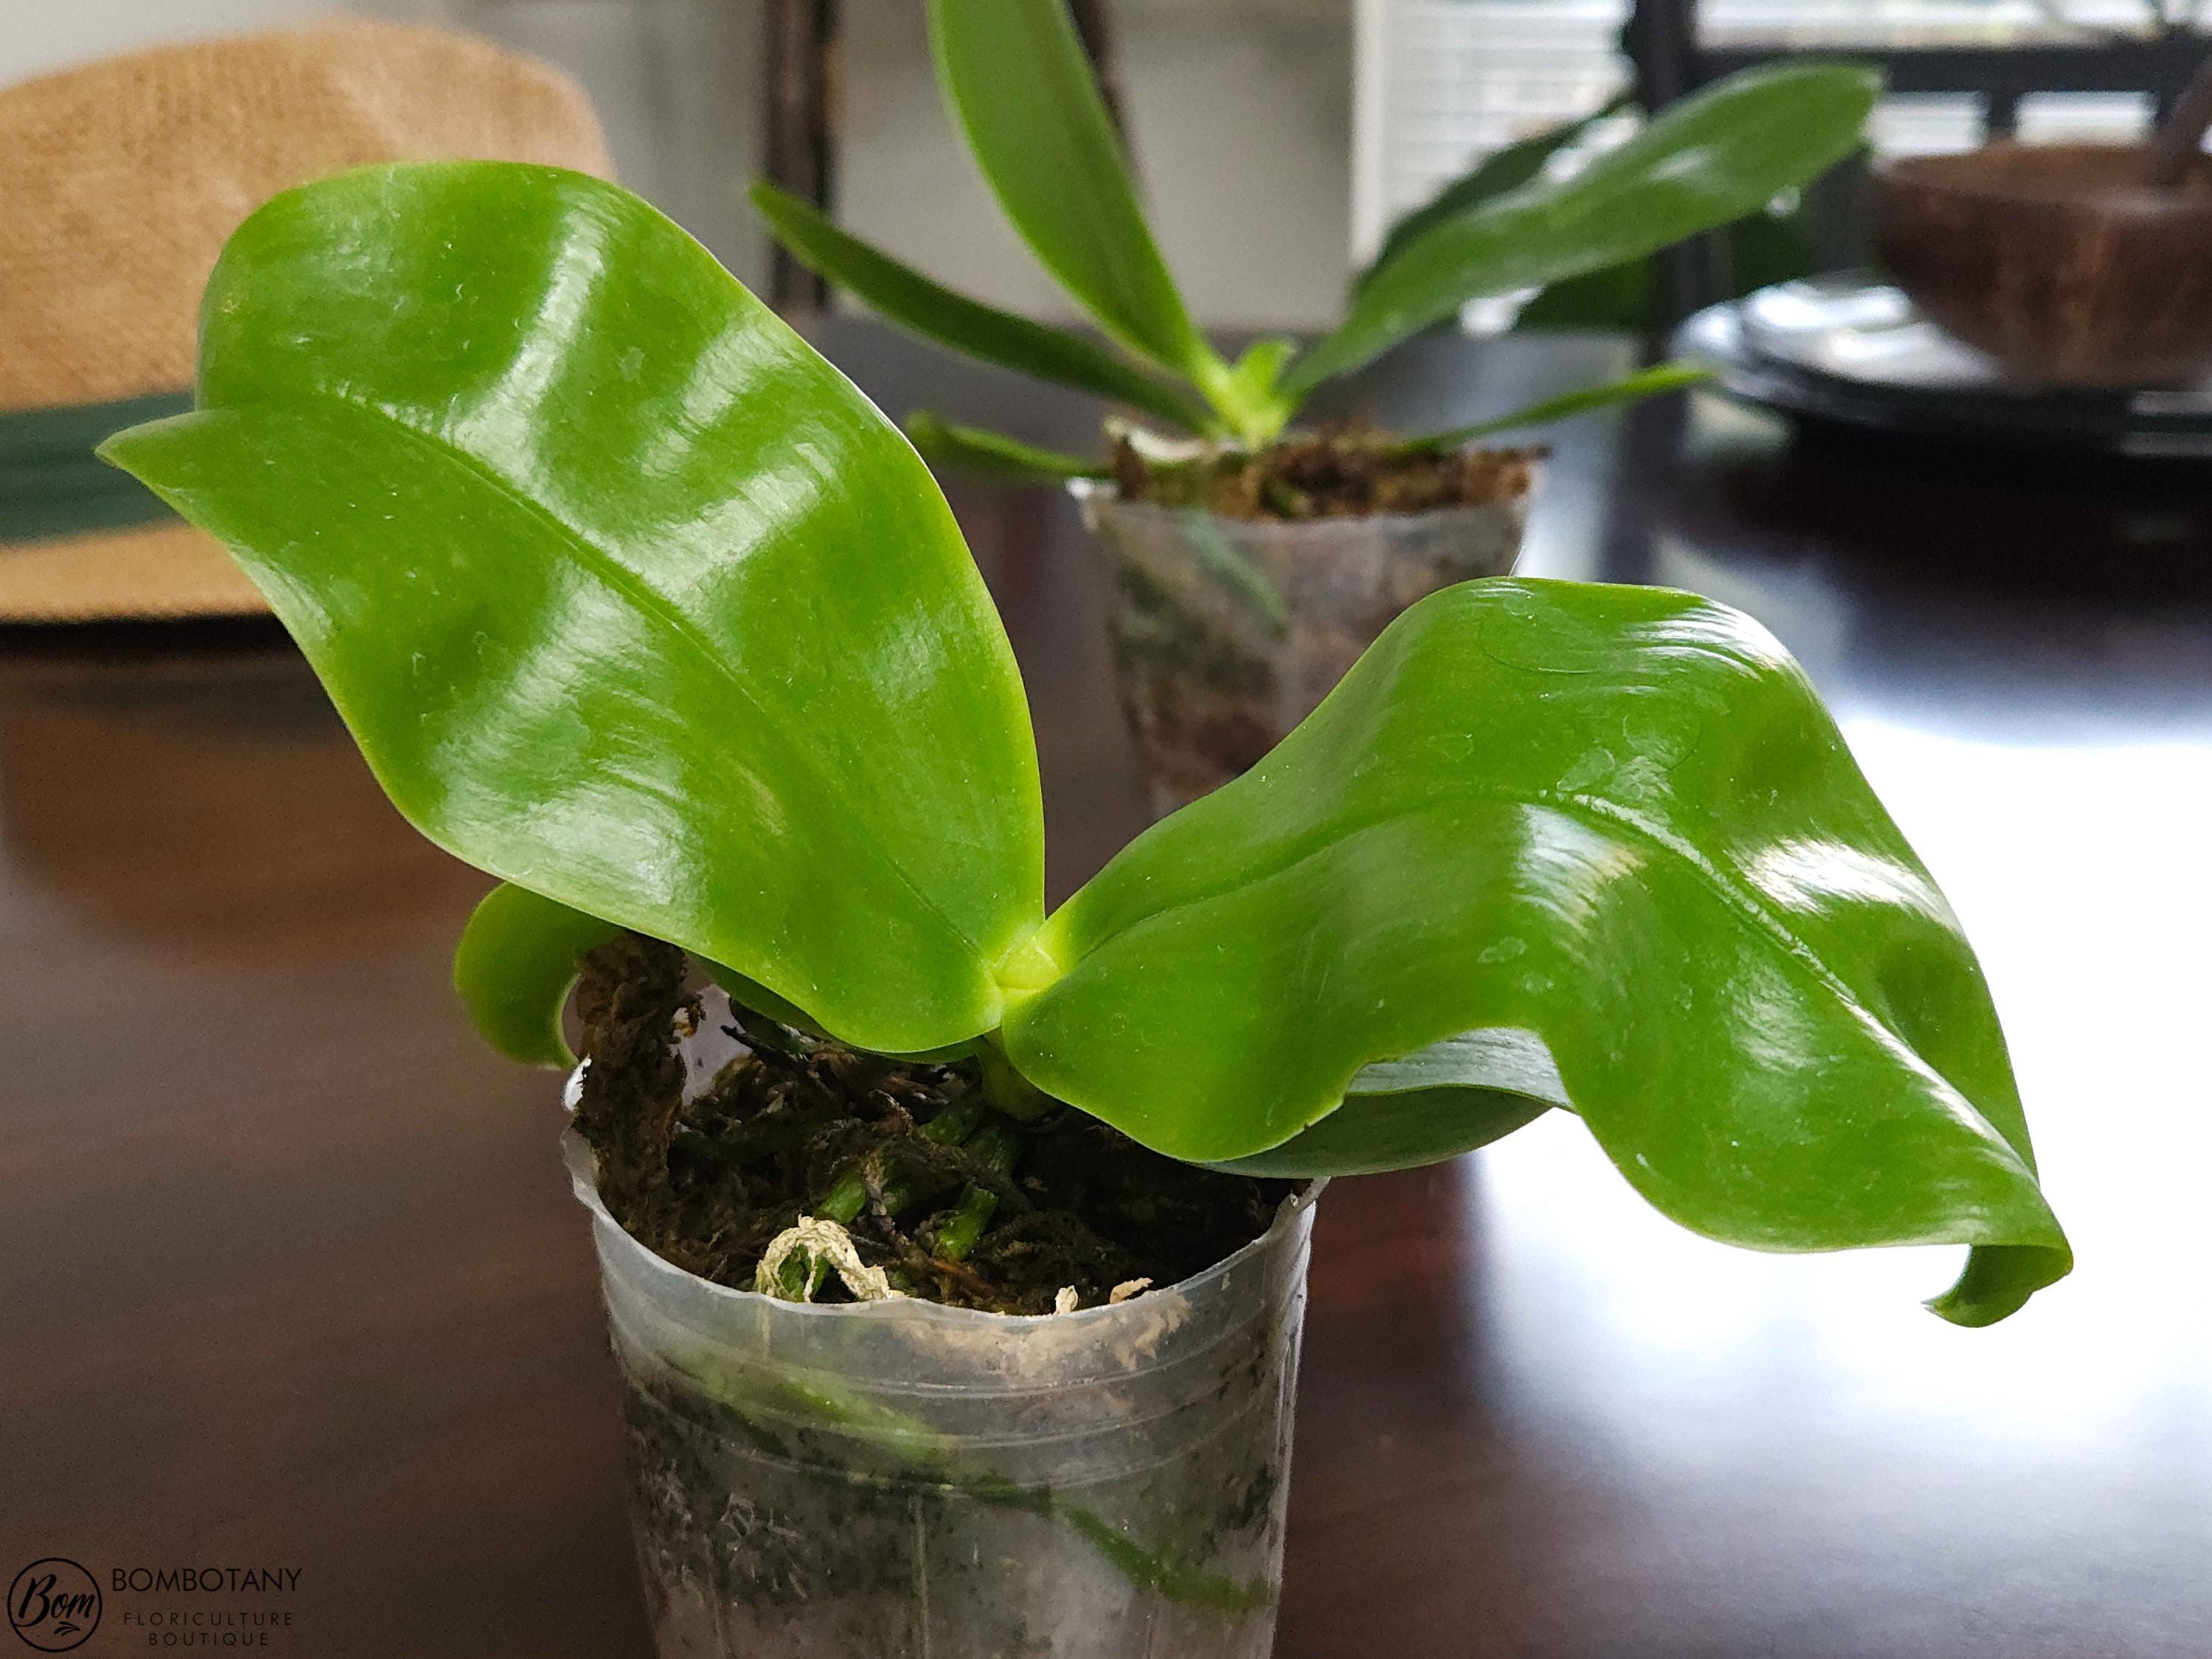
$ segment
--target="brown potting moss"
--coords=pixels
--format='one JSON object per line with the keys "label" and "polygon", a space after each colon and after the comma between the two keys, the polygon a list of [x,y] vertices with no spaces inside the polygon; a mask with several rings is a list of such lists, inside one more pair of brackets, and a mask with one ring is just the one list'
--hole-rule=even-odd
{"label": "brown potting moss", "polygon": [[[595,1151],[600,1199],[630,1235],[672,1264],[715,1282],[749,1289],[768,1244],[805,1214],[841,1220],[867,1266],[882,1267],[900,1291],[954,1305],[1015,1314],[1049,1313],[1064,1288],[1091,1307],[1133,1279],[1164,1285],[1202,1271],[1264,1233],[1294,1184],[1203,1171],[1152,1152],[1097,1120],[1058,1103],[992,1095],[978,1058],[934,1065],[863,1054],[736,1008],[731,1033],[748,1048],[687,1102],[684,1066],[672,1043],[679,1022],[702,1017],[681,951],[629,936],[592,956],[577,993],[587,1066],[574,1125]],[[833,1274],[816,1299],[841,1299],[844,1290]],[[980,1209],[988,1218],[970,1243],[960,1236],[972,1223]]]}
{"label": "brown potting moss", "polygon": [[1456,507],[1480,506],[1527,494],[1532,485],[1532,467],[1547,452],[1540,448],[1466,448],[1433,452],[1410,451],[1377,430],[1350,427],[1289,438],[1255,452],[1224,450],[1188,458],[1148,457],[1126,434],[1114,436],[1114,481],[1123,500],[1199,508],[1237,519],[1302,521],[1322,518],[1420,513]]}

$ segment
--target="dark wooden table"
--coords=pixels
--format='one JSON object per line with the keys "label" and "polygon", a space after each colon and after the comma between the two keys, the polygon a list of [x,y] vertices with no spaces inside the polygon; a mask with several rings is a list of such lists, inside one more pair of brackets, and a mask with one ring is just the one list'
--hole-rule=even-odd
{"label": "dark wooden table", "polygon": [[[1765,418],[1699,399],[1564,432],[1524,568],[1689,586],[1750,609],[1799,653],[1978,941],[2014,1040],[2053,1197],[2082,1256],[2077,1276],[1995,1331],[1953,1331],[1913,1305],[1946,1281],[1945,1252],[1814,1261],[1741,1255],[1689,1237],[1644,1211],[1568,1118],[1435,1170],[1340,1183],[1323,1207],[1300,1419],[1282,1656],[1846,1656],[2006,1659],[2212,1654],[2212,1321],[2206,1289],[2212,903],[2212,477],[1799,441]],[[450,939],[483,880],[418,841],[383,802],[304,669],[270,628],[234,626],[0,635],[0,1577],[43,1554],[115,1567],[296,1566],[297,1590],[258,1597],[115,1594],[88,1655],[148,1644],[124,1614],[246,1606],[291,1612],[270,1647],[308,1655],[625,1656],[648,1651],[620,1501],[615,1403],[585,1224],[556,1167],[552,1084],[480,1052],[446,989]],[[1059,893],[1139,828],[1141,815],[1106,679],[1093,578],[1069,509],[1042,492],[958,490],[955,499],[1006,612],[1037,704]],[[1387,365],[1354,401],[1403,422],[1466,419],[1605,366],[1610,347],[1430,339]],[[848,323],[823,342],[887,406],[1009,420],[1032,439],[1081,444],[1091,410]]]}

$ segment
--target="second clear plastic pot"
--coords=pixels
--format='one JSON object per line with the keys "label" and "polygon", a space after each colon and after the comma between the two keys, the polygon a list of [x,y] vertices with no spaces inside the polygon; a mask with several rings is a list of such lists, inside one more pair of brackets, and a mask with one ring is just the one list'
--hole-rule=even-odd
{"label": "second clear plastic pot", "polygon": [[787,1303],[712,1284],[665,1263],[628,1236],[598,1200],[589,1151],[572,1134],[566,1146],[579,1198],[591,1209],[614,1348],[623,1372],[633,1524],[661,1659],[1263,1659],[1271,1648],[1281,1562],[1293,1397],[1315,1188],[1289,1201],[1267,1235],[1204,1273],[1115,1305],[1038,1318],[1014,1318],[913,1300],[823,1306]]}
{"label": "second clear plastic pot", "polygon": [[1112,486],[1085,480],[1071,486],[1112,579],[1108,621],[1121,702],[1138,748],[1155,817],[1164,816],[1249,769],[1315,708],[1391,620],[1419,599],[1459,580],[1510,574],[1517,557],[1534,486],[1492,503],[1418,514],[1285,522],[1232,519],[1201,510],[1124,501]]}

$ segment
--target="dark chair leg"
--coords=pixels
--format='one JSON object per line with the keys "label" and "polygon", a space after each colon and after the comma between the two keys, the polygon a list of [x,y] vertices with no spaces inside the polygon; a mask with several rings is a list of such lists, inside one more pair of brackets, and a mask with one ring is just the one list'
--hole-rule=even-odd
{"label": "dark chair leg", "polygon": [[[1705,80],[1696,38],[1695,0],[1636,0],[1623,32],[1623,46],[1634,68],[1638,100],[1646,110],[1656,111],[1696,90]],[[1662,252],[1656,258],[1660,321],[1670,328],[1722,292],[1726,273],[1717,269],[1725,254],[1714,238],[1701,238]]]}
{"label": "dark chair leg", "polygon": [[2015,88],[1999,87],[1992,89],[1988,94],[1985,106],[1985,132],[1988,139],[2011,138],[2016,131],[2021,93]]}
{"label": "dark chair leg", "polygon": [[[766,171],[769,181],[820,208],[830,206],[833,150],[829,61],[836,37],[836,0],[768,0],[765,8],[765,60],[767,118]],[[788,313],[820,309],[827,301],[827,289],[822,279],[779,246],[775,248],[770,297],[777,310]]]}

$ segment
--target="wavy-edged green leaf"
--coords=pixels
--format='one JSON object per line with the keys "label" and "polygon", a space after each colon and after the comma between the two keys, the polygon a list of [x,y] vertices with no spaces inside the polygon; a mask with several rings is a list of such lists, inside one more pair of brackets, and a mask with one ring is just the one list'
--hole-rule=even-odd
{"label": "wavy-edged green leaf", "polygon": [[393,801],[433,841],[509,882],[735,968],[864,1047],[925,1050],[991,1030],[1003,1002],[992,968],[1042,913],[1042,814],[1026,703],[1005,633],[941,495],[913,448],[854,388],[674,225],[631,194],[586,176],[508,163],[373,167],[278,196],[235,234],[211,279],[204,313],[198,411],[116,437],[105,452],[230,547],[306,651]]}
{"label": "wavy-edged green leaf", "polygon": [[1073,478],[1103,478],[1110,474],[1102,464],[1038,447],[996,433],[951,422],[925,410],[908,415],[905,428],[918,451],[934,466],[1012,482],[1064,483]]}
{"label": "wavy-edged green leaf", "polygon": [[1551,1109],[1548,1103],[1504,1091],[1466,1085],[1451,1085],[1426,1090],[1372,1095],[1347,1094],[1340,1108],[1279,1146],[1243,1158],[1214,1161],[1206,1166],[1228,1173],[1271,1178],[1302,1179],[1383,1172],[1425,1166],[1480,1148],[1522,1128]]}
{"label": "wavy-edged green leaf", "polygon": [[1353,280],[1354,293],[1365,287],[1375,275],[1429,230],[1479,204],[1521,187],[1538,177],[1553,156],[1585,136],[1591,127],[1634,105],[1633,92],[1622,92],[1587,117],[1556,125],[1489,153],[1465,173],[1448,183],[1424,204],[1404,216],[1391,227],[1375,258]]}
{"label": "wavy-edged green leaf", "polygon": [[623,929],[508,883],[495,887],[472,912],[455,951],[453,981],[477,1030],[495,1051],[520,1063],[566,1069],[576,1064],[562,1030],[562,1017],[590,951],[621,935]]}
{"label": "wavy-edged green leaf", "polygon": [[929,0],[930,33],[941,87],[982,175],[1012,226],[1053,276],[1117,340],[1163,365],[1196,378],[1219,368],[1194,325],[1145,222],[1118,138],[1064,0]]}
{"label": "wavy-edged green leaf", "polygon": [[2069,1267],[2066,1242],[2042,1199],[2005,1046],[1981,973],[1944,899],[1872,793],[1800,670],[1763,629],[1725,607],[1662,590],[1499,579],[1443,590],[1402,615],[1316,711],[1252,772],[1146,831],[1048,921],[1036,943],[1061,971],[1009,1010],[1007,1052],[1031,1080],[1174,1157],[1217,1162],[1265,1152],[1328,1117],[1363,1068],[1480,1029],[1534,1032],[1554,1059],[1565,1096],[1623,1174],[1656,1208],[1705,1235],[1782,1251],[1947,1242],[1980,1247],[1943,1313],[1967,1323],[2001,1316]]}
{"label": "wavy-edged green leaf", "polygon": [[1343,323],[1290,368],[1284,390],[1299,398],[1477,298],[1540,286],[1631,260],[1762,209],[1778,193],[1817,175],[1853,149],[1881,83],[1875,72],[1853,66],[1780,66],[1747,70],[1666,109],[1627,142],[1565,181],[1536,180],[1437,222],[1407,246],[1356,295]]}
{"label": "wavy-edged green leaf", "polygon": [[1547,1048],[1533,1032],[1496,1029],[1461,1033],[1402,1059],[1370,1063],[1354,1075],[1340,1107],[1275,1148],[1213,1166],[1237,1174],[1288,1178],[1372,1173],[1424,1165],[1479,1148],[1524,1127],[1551,1108],[1572,1108]]}
{"label": "wavy-edged green leaf", "polygon": [[889,320],[983,361],[1126,404],[1191,431],[1207,430],[1212,421],[1203,404],[1083,337],[963,296],[842,230],[810,204],[763,181],[752,186],[750,199],[782,245],[807,266],[853,294]]}
{"label": "wavy-edged green leaf", "polygon": [[1443,451],[1503,433],[1536,428],[1604,409],[1701,384],[1713,378],[1710,369],[1686,362],[1669,362],[1647,368],[1613,382],[1565,393],[1469,426],[1406,441],[1392,447],[1396,453],[1413,453]]}
{"label": "wavy-edged green leaf", "polygon": [[1390,1096],[1446,1088],[1486,1088],[1515,1094],[1534,1103],[1573,1109],[1555,1062],[1542,1039],[1532,1031],[1507,1028],[1468,1030],[1441,1040],[1405,1057],[1372,1061],[1355,1074],[1346,1089],[1349,1096]]}

